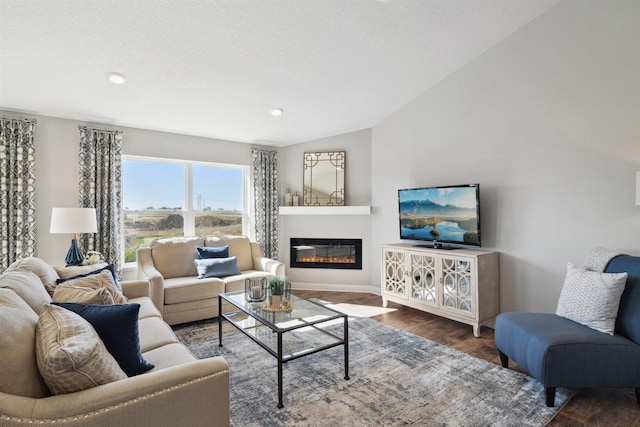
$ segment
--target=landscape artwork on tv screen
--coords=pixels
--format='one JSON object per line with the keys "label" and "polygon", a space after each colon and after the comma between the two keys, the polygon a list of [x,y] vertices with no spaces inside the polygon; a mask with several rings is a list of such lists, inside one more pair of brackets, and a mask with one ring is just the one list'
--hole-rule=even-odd
{"label": "landscape artwork on tv screen", "polygon": [[439,243],[445,243],[480,246],[479,189],[479,184],[403,189],[398,190],[400,233],[400,239],[420,240],[433,241],[435,247],[440,247]]}

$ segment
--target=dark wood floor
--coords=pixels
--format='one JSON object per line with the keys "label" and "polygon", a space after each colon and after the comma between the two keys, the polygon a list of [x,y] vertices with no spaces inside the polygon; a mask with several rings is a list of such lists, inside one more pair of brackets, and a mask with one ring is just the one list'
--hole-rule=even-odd
{"label": "dark wood floor", "polygon": [[[372,317],[381,322],[404,330],[496,364],[501,364],[494,345],[493,329],[482,327],[481,338],[474,338],[472,331],[472,327],[410,308],[401,306],[390,302],[389,307],[398,310]],[[630,389],[577,389],[569,402],[552,421],[549,426],[640,426],[640,407],[636,402],[634,391]],[[380,307],[382,302],[381,297],[374,294],[343,292],[309,291],[295,290],[296,295],[306,298],[317,298],[334,303],[344,303]],[[510,368],[523,371],[516,365]]]}

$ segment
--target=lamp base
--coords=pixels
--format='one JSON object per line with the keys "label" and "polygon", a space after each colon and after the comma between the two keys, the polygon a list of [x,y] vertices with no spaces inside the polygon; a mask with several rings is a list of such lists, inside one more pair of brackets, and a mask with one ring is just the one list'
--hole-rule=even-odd
{"label": "lamp base", "polygon": [[71,240],[71,245],[65,259],[67,266],[77,266],[81,265],[84,260],[84,257],[77,244],[77,240],[75,238]]}

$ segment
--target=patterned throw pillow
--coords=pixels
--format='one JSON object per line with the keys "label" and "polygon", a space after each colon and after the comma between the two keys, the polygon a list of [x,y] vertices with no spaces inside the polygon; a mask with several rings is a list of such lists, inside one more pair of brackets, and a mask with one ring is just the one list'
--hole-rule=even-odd
{"label": "patterned throw pillow", "polygon": [[[103,269],[96,273],[78,276],[68,279],[58,279],[58,287],[62,286],[76,288],[87,288],[94,289],[105,288],[111,295],[113,300],[112,304],[126,304],[128,301],[121,291],[116,285],[113,279],[112,273],[107,269]],[[90,302],[82,300],[62,299],[60,292],[56,297],[57,288],[54,292],[53,300],[57,302]],[[104,304],[108,303],[106,300]]]}
{"label": "patterned throw pillow", "polygon": [[61,394],[75,392],[122,379],[128,378],[111,354],[109,353],[91,324],[78,315],[61,307],[53,305],[46,305],[41,314],[36,327],[36,354],[38,367],[47,385],[53,394]]}
{"label": "patterned throw pillow", "polygon": [[556,314],[604,333],[614,335],[615,324],[621,296],[626,285],[627,273],[604,273],[588,270],[574,266],[572,263],[568,263],[566,276],[557,307]]}
{"label": "patterned throw pillow", "polygon": [[74,302],[96,304],[112,305],[115,304],[113,296],[106,287],[92,288],[89,287],[75,286],[71,284],[62,283],[55,288],[52,300],[54,302]]}

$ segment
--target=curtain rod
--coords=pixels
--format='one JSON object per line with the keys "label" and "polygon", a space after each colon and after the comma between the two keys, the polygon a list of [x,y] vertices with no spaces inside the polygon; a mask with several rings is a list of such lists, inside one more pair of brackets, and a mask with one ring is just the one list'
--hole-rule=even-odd
{"label": "curtain rod", "polygon": [[274,152],[278,151],[278,148],[276,147],[264,146],[256,145],[252,145],[251,148],[251,150],[257,150]]}
{"label": "curtain rod", "polygon": [[7,120],[15,120],[22,121],[35,124],[37,123],[37,119],[36,118],[32,118],[12,117],[6,116],[2,115],[4,116],[0,116],[0,119]]}
{"label": "curtain rod", "polygon": [[116,132],[123,133],[123,130],[119,129],[103,129],[91,127],[83,125],[78,125],[79,130],[87,130],[103,132]]}

